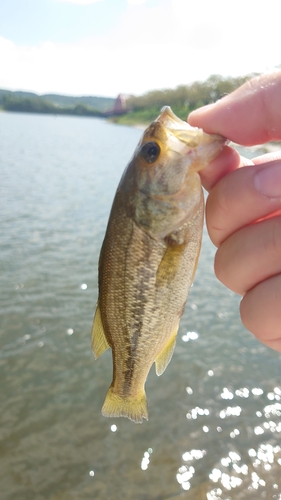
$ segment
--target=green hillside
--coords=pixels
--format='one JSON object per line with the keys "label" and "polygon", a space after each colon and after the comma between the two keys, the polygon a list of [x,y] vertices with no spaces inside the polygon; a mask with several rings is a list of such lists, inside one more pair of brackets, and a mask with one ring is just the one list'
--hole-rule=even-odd
{"label": "green hillside", "polygon": [[105,97],[89,96],[85,96],[77,97],[61,95],[53,94],[46,94],[41,97],[58,106],[75,106],[79,104],[83,104],[84,105],[98,110],[104,112],[112,108],[114,104],[115,100],[114,98]]}
{"label": "green hillside", "polygon": [[56,94],[51,94],[39,95],[35,93],[22,91],[11,91],[3,89],[0,89],[0,107],[8,111],[20,111],[44,113],[71,114],[91,115],[96,116],[113,108],[115,100],[114,98],[93,96],[68,96]]}

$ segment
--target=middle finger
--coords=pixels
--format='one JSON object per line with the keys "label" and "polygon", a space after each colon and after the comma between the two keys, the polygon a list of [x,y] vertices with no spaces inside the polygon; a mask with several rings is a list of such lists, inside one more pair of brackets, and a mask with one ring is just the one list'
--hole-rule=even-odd
{"label": "middle finger", "polygon": [[245,227],[237,231],[225,240],[218,249],[215,258],[215,271],[216,275],[221,282],[236,293],[243,295],[258,283],[267,279],[272,276],[281,272],[281,216],[276,216]]}
{"label": "middle finger", "polygon": [[[208,197],[206,207],[206,220],[210,238],[217,247],[228,237],[234,232],[246,225],[276,212],[281,209],[281,159],[267,163],[247,166],[238,169],[230,173],[221,179],[214,187],[211,191]],[[264,173],[270,174],[270,180],[265,180]],[[267,192],[271,187],[272,193]]]}

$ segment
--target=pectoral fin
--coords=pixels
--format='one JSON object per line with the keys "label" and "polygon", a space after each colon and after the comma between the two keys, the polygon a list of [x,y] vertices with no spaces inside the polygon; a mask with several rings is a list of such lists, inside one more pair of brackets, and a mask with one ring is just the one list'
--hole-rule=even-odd
{"label": "pectoral fin", "polygon": [[161,261],[158,268],[156,278],[156,284],[160,287],[172,282],[176,275],[178,271],[181,260],[182,255],[185,248],[185,243],[183,244],[168,244],[167,248]]}
{"label": "pectoral fin", "polygon": [[156,373],[159,377],[164,372],[172,357],[176,342],[176,338],[178,327],[178,325],[176,329],[173,333],[168,342],[164,348],[156,358],[155,361],[156,369]]}
{"label": "pectoral fin", "polygon": [[110,347],[105,335],[104,330],[102,323],[100,309],[98,304],[97,307],[94,318],[92,330],[92,348],[94,355],[96,359],[106,350]]}

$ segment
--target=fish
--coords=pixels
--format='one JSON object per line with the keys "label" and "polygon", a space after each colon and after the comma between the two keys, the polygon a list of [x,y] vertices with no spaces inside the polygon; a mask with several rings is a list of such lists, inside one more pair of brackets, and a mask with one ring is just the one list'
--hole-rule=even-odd
{"label": "fish", "polygon": [[202,129],[194,128],[176,116],[169,106],[165,106],[156,120],[151,123],[144,132],[129,163],[122,176],[114,198],[99,258],[99,293],[92,331],[92,349],[96,360],[107,348],[112,348],[113,377],[102,408],[102,415],[109,417],[126,417],[137,423],[148,420],[148,409],[145,388],[146,378],[154,362],[158,377],[164,372],[171,359],[174,350],[179,324],[194,277],[200,251],[204,216],[204,196],[198,172],[219,154],[225,143],[225,137],[206,134]]}

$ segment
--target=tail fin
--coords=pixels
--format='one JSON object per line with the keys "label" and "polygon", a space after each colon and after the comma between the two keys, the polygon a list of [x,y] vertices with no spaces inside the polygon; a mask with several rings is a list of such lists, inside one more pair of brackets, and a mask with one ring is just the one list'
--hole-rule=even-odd
{"label": "tail fin", "polygon": [[102,410],[102,415],[109,417],[126,417],[136,423],[142,423],[144,417],[148,421],[148,415],[146,395],[144,390],[141,394],[134,397],[132,396],[120,396],[114,393],[111,386],[106,395],[105,401]]}

